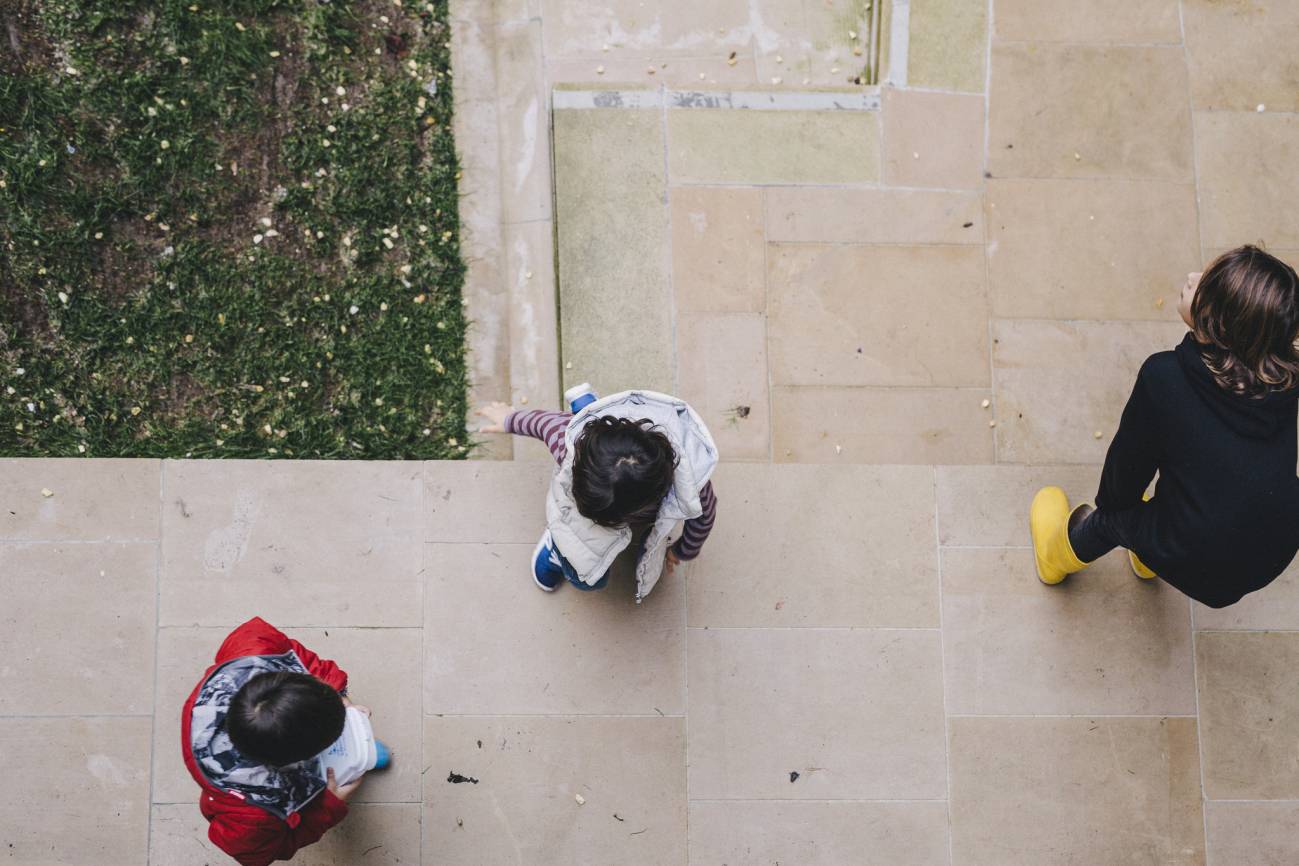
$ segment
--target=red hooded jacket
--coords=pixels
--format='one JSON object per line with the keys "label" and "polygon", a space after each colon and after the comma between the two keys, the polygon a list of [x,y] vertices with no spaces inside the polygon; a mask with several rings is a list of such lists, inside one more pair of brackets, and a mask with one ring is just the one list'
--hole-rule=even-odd
{"label": "red hooded jacket", "polygon": [[283,820],[233,794],[218,789],[209,782],[198,767],[191,750],[190,739],[192,711],[200,689],[217,667],[235,658],[258,655],[274,655],[294,651],[311,674],[341,692],[347,688],[347,675],[333,661],[322,659],[260,618],[253,618],[232,631],[217,651],[214,664],[206,671],[184,705],[181,717],[181,746],[186,767],[202,789],[200,810],[209,823],[209,839],[243,866],[267,866],[274,861],[291,859],[299,848],[315,843],[325,832],[344,818],[348,812],[347,804],[328,790],[322,792],[302,809]]}

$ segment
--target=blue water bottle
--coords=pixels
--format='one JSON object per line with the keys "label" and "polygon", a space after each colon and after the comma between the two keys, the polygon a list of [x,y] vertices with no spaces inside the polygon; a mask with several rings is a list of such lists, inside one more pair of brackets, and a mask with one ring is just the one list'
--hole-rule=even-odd
{"label": "blue water bottle", "polygon": [[568,389],[564,394],[564,400],[570,407],[571,413],[576,414],[598,399],[590,384],[585,382]]}

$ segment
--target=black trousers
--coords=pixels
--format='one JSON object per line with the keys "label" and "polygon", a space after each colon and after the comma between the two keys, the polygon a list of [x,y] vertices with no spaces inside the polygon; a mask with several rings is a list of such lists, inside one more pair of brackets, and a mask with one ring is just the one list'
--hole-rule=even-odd
{"label": "black trousers", "polygon": [[1069,541],[1078,558],[1087,563],[1093,562],[1117,547],[1133,548],[1135,534],[1132,530],[1134,512],[1097,508],[1069,530]]}

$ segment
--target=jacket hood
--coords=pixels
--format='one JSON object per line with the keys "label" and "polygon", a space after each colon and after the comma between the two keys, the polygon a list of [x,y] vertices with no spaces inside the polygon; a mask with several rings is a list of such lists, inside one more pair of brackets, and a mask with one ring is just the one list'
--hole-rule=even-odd
{"label": "jacket hood", "polygon": [[1252,439],[1270,439],[1287,426],[1294,427],[1296,415],[1296,405],[1299,400],[1299,390],[1273,391],[1257,397],[1249,397],[1231,393],[1220,386],[1207,366],[1202,355],[1203,348],[1189,332],[1176,349],[1176,355],[1193,388],[1219,418],[1238,434]]}
{"label": "jacket hood", "polygon": [[282,819],[300,810],[327,787],[318,756],[284,767],[271,767],[246,757],[235,748],[226,731],[225,721],[229,706],[235,694],[252,676],[273,672],[310,673],[295,653],[291,651],[280,655],[246,656],[231,660],[213,671],[201,686],[193,707],[190,725],[190,746],[198,768],[214,787],[234,795]]}
{"label": "jacket hood", "polygon": [[702,515],[701,492],[718,463],[718,451],[702,419],[685,401],[653,391],[635,390],[614,394],[592,403],[574,416],[565,432],[567,455],[552,480],[547,506],[547,523],[557,548],[585,583],[595,584],[606,571],[618,554],[629,545],[633,534],[629,527],[613,528],[602,527],[580,514],[572,495],[572,472],[576,449],[575,444],[585,426],[596,417],[608,416],[650,420],[669,440],[678,458],[672,486],[659,508],[654,526],[646,542],[646,551],[637,564],[637,599],[643,598],[658,580],[669,534],[677,523]]}

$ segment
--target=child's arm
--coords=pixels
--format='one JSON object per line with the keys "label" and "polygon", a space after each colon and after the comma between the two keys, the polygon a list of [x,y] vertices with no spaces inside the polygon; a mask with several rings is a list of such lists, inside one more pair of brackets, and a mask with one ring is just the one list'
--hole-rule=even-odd
{"label": "child's arm", "polygon": [[715,521],[717,501],[711,482],[707,482],[699,493],[703,512],[699,517],[685,521],[682,537],[674,544],[672,550],[680,561],[692,560],[698,556],[713,527]]}
{"label": "child's arm", "polygon": [[255,807],[245,807],[217,813],[209,824],[209,839],[243,866],[267,866],[277,860],[289,860],[301,848],[316,842],[331,828],[348,815],[348,806],[343,799],[326,790],[296,815],[299,823],[293,826]]}
{"label": "child's arm", "polygon": [[245,656],[282,654],[291,650],[295,651],[310,673],[342,693],[347,687],[347,675],[331,660],[323,659],[260,618],[255,617],[236,628],[225,640],[217,652],[215,662],[220,664],[231,659]]}
{"label": "child's arm", "polygon": [[1097,507],[1117,511],[1141,506],[1145,492],[1158,468],[1161,454],[1159,415],[1151,397],[1143,368],[1123,413],[1119,427],[1109,447],[1096,500]]}
{"label": "child's arm", "polygon": [[506,432],[536,438],[545,443],[557,463],[563,462],[566,454],[565,432],[573,416],[569,413],[542,411],[544,410],[529,410],[527,411],[514,411],[505,418],[504,427]]}

